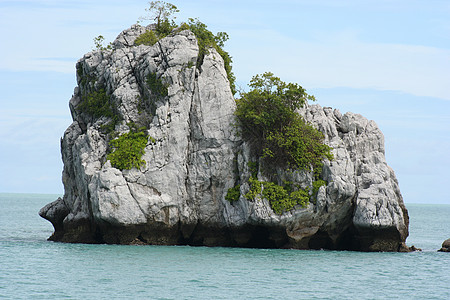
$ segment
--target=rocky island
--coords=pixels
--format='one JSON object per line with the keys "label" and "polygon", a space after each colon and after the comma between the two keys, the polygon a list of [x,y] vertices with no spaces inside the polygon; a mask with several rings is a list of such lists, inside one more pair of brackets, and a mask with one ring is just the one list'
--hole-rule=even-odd
{"label": "rocky island", "polygon": [[[333,159],[324,158],[320,168],[320,185],[315,185],[314,172],[279,167],[264,169],[264,159],[255,154],[250,143],[239,134],[235,120],[236,102],[225,55],[216,47],[204,47],[192,27],[180,26],[163,37],[155,37],[155,25],[134,25],[121,33],[109,47],[90,52],[77,62],[77,86],[69,103],[73,121],[60,141],[64,167],[62,177],[65,191],[64,196],[42,208],[39,214],[53,224],[55,231],[49,239],[54,242],[216,246],[374,251],[410,251],[406,244],[409,220],[394,172],[386,163],[384,152],[384,137],[375,122],[350,112],[343,114],[336,109],[306,104],[296,111],[306,122],[323,134],[323,142],[330,147]],[[287,208],[276,208],[264,192],[267,181],[280,186],[288,183],[307,193],[307,200]],[[259,185],[253,196],[248,196],[256,181]],[[146,37],[150,42],[139,42]]]}

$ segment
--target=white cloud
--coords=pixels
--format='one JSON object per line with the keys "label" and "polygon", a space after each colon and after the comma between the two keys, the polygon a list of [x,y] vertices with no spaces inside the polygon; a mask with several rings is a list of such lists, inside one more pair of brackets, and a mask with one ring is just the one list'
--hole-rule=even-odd
{"label": "white cloud", "polygon": [[60,73],[73,74],[75,71],[75,64],[78,59],[73,59],[73,61],[68,61],[50,60],[37,60],[31,57],[27,57],[29,58],[24,58],[18,61],[10,61],[12,60],[2,62],[2,69],[9,71],[38,71],[47,72],[47,71]]}
{"label": "white cloud", "polygon": [[[3,45],[0,49],[0,70],[17,71],[51,71],[67,73],[74,72],[74,65],[77,59],[93,48],[93,38],[101,34],[108,42],[112,40],[124,29],[135,23],[143,10],[142,6],[146,3],[136,3],[114,1],[108,4],[85,1],[78,3],[74,1],[19,1],[5,4],[0,3],[0,33],[2,37]],[[61,57],[73,57],[72,61],[61,61]],[[54,58],[47,60],[41,59],[47,57]],[[125,9],[130,14],[124,14]]]}
{"label": "white cloud", "polygon": [[58,147],[59,139],[71,122],[70,115],[58,116],[60,115],[48,115],[49,112],[44,111],[38,112],[35,114],[28,114],[25,112],[16,112],[9,110],[11,111],[0,111],[0,115],[1,119],[0,124],[0,140],[2,140],[3,145],[19,145],[28,146],[36,148],[36,144],[41,148],[47,148],[50,144]]}
{"label": "white cloud", "polygon": [[[450,67],[450,50],[417,45],[366,42],[359,39],[357,29],[344,31],[340,28],[330,28],[324,36],[312,25],[308,32],[315,32],[315,40],[283,35],[278,31],[260,29],[271,28],[270,19],[265,27],[267,13],[251,7],[244,1],[237,12],[235,18],[222,18],[222,11],[203,8],[199,13],[212,17],[212,28],[218,23],[232,24],[238,22],[239,26],[232,29],[227,47],[234,60],[234,68],[238,81],[247,83],[252,75],[269,70],[286,80],[298,82],[307,88],[334,87],[368,88],[383,90],[394,90],[420,96],[426,96],[450,99],[450,86],[448,82],[448,71]],[[3,7],[0,13],[0,29],[3,41],[7,41],[8,47],[0,47],[0,69],[11,71],[53,71],[73,74],[76,60],[92,49],[94,36],[101,34],[110,42],[123,29],[135,22],[143,12],[147,2],[139,3],[135,1],[125,4],[115,0],[110,6],[103,2],[47,1],[20,1],[22,10],[14,5]],[[320,5],[328,7],[340,6],[335,1],[323,0],[321,1],[301,1],[302,5]],[[192,7],[201,8],[204,1],[196,1],[188,5],[184,4],[189,11]],[[293,20],[293,28],[300,27],[299,36],[306,33],[297,20]],[[389,6],[390,1],[385,0],[376,8],[395,9]],[[60,60],[59,57],[73,57],[73,60]],[[349,1],[352,7],[359,7],[355,1]],[[402,2],[394,8],[399,9],[406,4]],[[417,0],[410,5],[419,6]],[[22,9],[30,5],[33,9]],[[242,16],[248,13],[248,19]],[[128,16],[124,16],[125,9]]]}
{"label": "white cloud", "polygon": [[305,41],[284,36],[274,31],[267,30],[263,31],[241,31],[239,43],[235,49],[231,49],[230,53],[235,53],[234,59],[237,72],[249,78],[254,74],[270,70],[277,74],[283,74],[285,80],[298,82],[307,88],[344,87],[400,91],[418,96],[427,96],[450,100],[450,89],[448,73],[450,66],[450,50],[424,46],[365,42],[358,40],[354,33],[341,33],[321,38],[314,41]]}

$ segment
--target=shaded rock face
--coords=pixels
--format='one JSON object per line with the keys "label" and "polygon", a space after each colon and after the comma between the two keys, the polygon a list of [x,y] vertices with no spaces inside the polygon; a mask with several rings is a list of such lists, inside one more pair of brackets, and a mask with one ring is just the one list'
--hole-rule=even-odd
{"label": "shaded rock face", "polygon": [[[408,215],[393,171],[386,163],[384,155],[384,138],[376,124],[357,114],[349,113],[342,115],[339,111],[314,105],[306,107],[299,113],[325,135],[325,142],[333,148],[334,161],[325,161],[322,176],[328,184],[319,189],[315,203],[278,215],[273,212],[267,200],[258,197],[250,202],[244,196],[249,188],[248,181],[250,174],[248,163],[255,160],[247,144],[240,139],[233,126],[235,105],[221,56],[212,48],[205,57],[201,66],[197,68],[198,48],[196,37],[189,31],[182,31],[162,39],[153,46],[134,46],[134,40],[147,29],[137,25],[121,33],[114,42],[114,50],[95,51],[87,54],[77,62],[78,84],[70,103],[73,122],[66,131],[61,141],[65,196],[42,208],[39,214],[54,224],[55,232],[49,240],[68,242],[138,244],[228,246],[249,247],[313,249],[340,249],[366,251],[407,251],[404,243],[408,234]],[[114,129],[120,133],[128,132],[127,122],[145,123],[149,135],[156,141],[148,142],[144,155],[146,166],[122,171],[113,167],[107,159],[108,139],[101,127],[109,121],[106,117],[92,118],[79,109],[86,88],[82,79],[95,78],[94,86],[104,87],[122,120]],[[277,181],[289,180],[303,187],[312,187],[312,174],[279,169],[269,177],[260,168],[257,179]],[[168,88],[168,96],[153,99],[150,112],[143,118],[140,106],[141,98],[151,98],[153,92],[145,80],[149,74],[156,74]],[[241,198],[232,204],[225,199],[228,189],[240,183]]]}

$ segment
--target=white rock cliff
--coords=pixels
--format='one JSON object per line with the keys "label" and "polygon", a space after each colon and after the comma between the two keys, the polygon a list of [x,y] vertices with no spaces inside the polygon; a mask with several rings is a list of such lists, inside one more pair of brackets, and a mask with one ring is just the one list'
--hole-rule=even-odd
{"label": "white rock cliff", "polygon": [[[248,163],[252,157],[248,145],[237,136],[233,125],[235,104],[221,56],[212,48],[205,57],[201,66],[197,67],[199,50],[195,36],[187,30],[176,33],[162,39],[153,46],[134,46],[134,40],[148,28],[135,25],[120,34],[113,44],[113,50],[92,51],[77,62],[78,85],[70,102],[73,122],[66,131],[61,141],[62,158],[64,163],[63,178],[65,195],[41,209],[40,215],[53,223],[56,232],[49,239],[64,242],[226,246],[313,249],[340,249],[370,251],[408,251],[404,243],[408,234],[408,216],[393,170],[387,165],[384,154],[384,136],[375,123],[351,112],[342,115],[339,111],[314,105],[304,108],[300,113],[325,135],[325,142],[333,148],[334,160],[325,162],[322,174],[328,185],[319,188],[316,202],[279,215],[274,213],[266,199],[247,200],[243,195],[248,191],[247,181],[250,176]],[[108,121],[106,117],[93,118],[79,110],[87,78],[94,79],[91,87],[104,87],[122,120],[114,129],[119,132],[128,132],[128,122],[145,123],[151,140],[146,145],[144,158],[147,164],[139,169],[121,170],[114,168],[106,158],[108,149],[107,135],[103,133],[102,126]],[[273,180],[289,179],[303,186],[312,186],[311,174],[279,170]],[[156,74],[168,87],[167,97],[152,98],[153,93],[146,80],[148,74]],[[241,187],[241,198],[232,204],[225,199],[228,189],[239,183]],[[144,115],[140,106],[143,98],[152,99],[151,108]],[[264,180],[264,175],[259,171],[258,177]]]}

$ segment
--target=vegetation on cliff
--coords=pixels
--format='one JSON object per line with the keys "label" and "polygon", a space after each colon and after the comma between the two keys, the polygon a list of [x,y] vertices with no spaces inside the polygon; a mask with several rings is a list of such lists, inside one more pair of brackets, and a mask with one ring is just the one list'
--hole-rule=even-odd
{"label": "vegetation on cliff", "polygon": [[113,131],[116,124],[120,121],[120,117],[118,113],[115,104],[112,100],[105,87],[96,77],[85,73],[82,68],[81,65],[77,64],[77,70],[78,82],[81,93],[81,101],[77,108],[77,110],[85,116],[87,122],[94,122],[104,116],[107,120],[102,126],[102,131],[107,134]]}
{"label": "vegetation on cliff", "polygon": [[155,31],[151,30],[147,31],[138,37],[135,41],[135,45],[147,45],[151,46],[155,44],[161,39],[174,32],[179,32],[183,30],[190,30],[197,38],[199,49],[199,55],[197,61],[197,67],[201,67],[205,56],[209,53],[209,49],[214,48],[224,60],[224,65],[233,95],[236,94],[235,77],[232,71],[232,60],[230,54],[223,49],[225,43],[228,39],[228,34],[224,32],[219,32],[215,34],[208,30],[206,25],[197,19],[189,18],[187,22],[183,22],[180,24],[176,24],[174,14],[179,11],[175,5],[161,1],[151,1],[149,6],[146,10],[150,15],[141,19],[155,21]]}
{"label": "vegetation on cliff", "polygon": [[[110,160],[112,166],[121,170],[135,168],[139,168],[146,165],[146,162],[142,158],[145,152],[144,150],[147,144],[149,138],[148,137],[145,127],[138,128],[133,124],[131,123],[127,125],[131,128],[129,132],[121,135],[114,139],[110,140],[109,144],[112,150],[107,156],[107,160]],[[154,142],[154,138],[150,138],[151,141]]]}
{"label": "vegetation on cliff", "polygon": [[[236,100],[237,107],[235,113],[239,131],[245,141],[249,142],[254,156],[262,159],[267,172],[278,167],[295,170],[314,171],[314,177],[311,196],[315,197],[319,188],[327,183],[320,178],[324,159],[333,159],[332,148],[324,144],[324,135],[307,122],[299,115],[298,110],[303,107],[308,100],[316,100],[313,96],[307,94],[302,87],[294,83],[286,83],[282,81],[271,72],[254,76],[250,82],[251,91],[241,94],[241,98]],[[309,189],[302,189],[287,182],[282,185],[272,182],[258,181],[253,170],[249,182],[250,190],[245,196],[249,201],[260,195],[269,201],[274,212],[280,214],[284,211],[289,211],[297,205],[306,206],[309,200]]]}
{"label": "vegetation on cliff", "polygon": [[[132,123],[127,124],[130,130],[126,133],[121,135],[115,131],[115,127],[119,123],[121,119],[114,102],[104,86],[98,82],[98,78],[93,77],[85,74],[79,65],[77,65],[77,72],[79,84],[81,88],[81,101],[77,108],[78,111],[84,115],[88,122],[94,122],[101,118],[105,118],[104,122],[100,127],[101,131],[106,135],[108,140],[108,153],[105,160],[111,160],[111,165],[121,170],[135,168],[139,168],[147,163],[141,158],[145,153],[145,148],[149,140],[147,133],[147,126],[142,126],[138,128],[136,124]],[[156,78],[154,74],[150,74],[147,82],[150,89],[154,88],[154,94],[161,95],[167,95],[167,88],[161,84],[161,80]],[[150,141],[155,141],[150,136]]]}
{"label": "vegetation on cliff", "polygon": [[254,76],[248,85],[252,88],[249,92],[241,94],[241,98],[236,100],[237,107],[235,113],[241,134],[244,140],[248,141],[257,157],[262,157],[267,165],[273,167],[279,166],[287,168],[306,170],[314,169],[316,173],[320,173],[323,158],[332,159],[331,148],[323,143],[324,135],[305,121],[297,112],[308,100],[315,100],[313,96],[308,95],[302,87],[294,83],[286,83],[282,81],[272,73],[267,72],[263,74]]}

